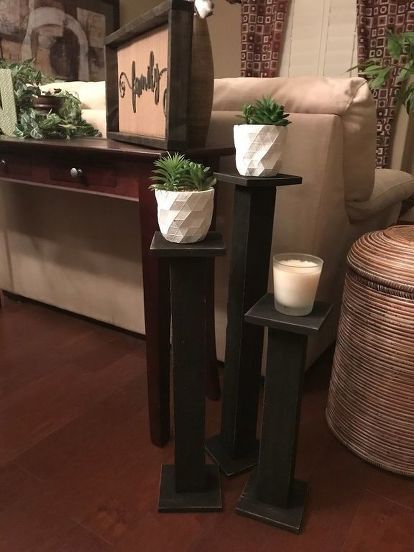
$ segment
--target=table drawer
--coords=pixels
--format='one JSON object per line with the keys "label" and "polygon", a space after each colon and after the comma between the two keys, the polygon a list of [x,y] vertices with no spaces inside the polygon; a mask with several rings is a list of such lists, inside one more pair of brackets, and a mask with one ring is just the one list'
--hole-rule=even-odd
{"label": "table drawer", "polygon": [[[91,155],[82,151],[75,155],[62,154],[61,152],[51,152],[50,149],[40,155],[23,147],[21,154],[10,153],[6,150],[0,151],[0,179],[25,183],[42,187],[54,187],[98,195],[108,195],[137,201],[139,197],[139,185],[140,175],[145,174],[145,184],[149,179],[149,173],[152,163],[133,162],[126,160],[110,160],[107,155]],[[23,142],[23,146],[28,146],[27,142]]]}
{"label": "table drawer", "polygon": [[0,178],[20,179],[26,179],[31,177],[32,173],[32,163],[25,161],[22,157],[12,153],[0,152]]}
{"label": "table drawer", "polygon": [[57,163],[51,166],[49,170],[50,182],[51,184],[81,188],[89,188],[96,191],[108,191],[110,194],[117,185],[117,177],[116,170],[112,165],[82,162],[70,161],[62,163]]}

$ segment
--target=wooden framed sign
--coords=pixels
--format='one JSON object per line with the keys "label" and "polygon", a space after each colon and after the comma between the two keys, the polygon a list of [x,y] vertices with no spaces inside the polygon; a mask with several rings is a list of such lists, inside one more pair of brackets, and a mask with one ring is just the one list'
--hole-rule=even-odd
{"label": "wooden framed sign", "polygon": [[177,149],[186,148],[188,140],[188,103],[190,83],[192,38],[194,3],[187,0],[167,0],[107,37],[105,41],[106,49],[106,74],[107,130],[108,138],[163,149]]}

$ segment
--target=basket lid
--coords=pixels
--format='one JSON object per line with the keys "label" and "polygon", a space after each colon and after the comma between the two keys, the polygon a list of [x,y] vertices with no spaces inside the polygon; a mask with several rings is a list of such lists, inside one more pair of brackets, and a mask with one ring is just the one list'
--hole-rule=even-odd
{"label": "basket lid", "polygon": [[414,293],[414,225],[404,225],[402,226],[395,226],[382,230],[365,234],[354,243],[348,255],[348,265],[357,273],[371,280],[392,288],[411,293]]}

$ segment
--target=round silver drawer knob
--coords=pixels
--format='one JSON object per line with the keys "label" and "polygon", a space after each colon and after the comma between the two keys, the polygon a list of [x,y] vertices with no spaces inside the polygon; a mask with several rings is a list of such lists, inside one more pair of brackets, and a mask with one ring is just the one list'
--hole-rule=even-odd
{"label": "round silver drawer knob", "polygon": [[7,163],[5,159],[1,159],[0,162],[0,169],[4,170],[5,169],[7,168]]}
{"label": "round silver drawer knob", "polygon": [[83,174],[83,173],[82,169],[73,167],[73,168],[70,169],[70,176],[74,179],[78,179],[82,178]]}

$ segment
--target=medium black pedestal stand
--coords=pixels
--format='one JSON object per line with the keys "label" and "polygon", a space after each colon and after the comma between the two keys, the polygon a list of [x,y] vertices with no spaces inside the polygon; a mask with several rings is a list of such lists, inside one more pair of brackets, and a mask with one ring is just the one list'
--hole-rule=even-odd
{"label": "medium black pedestal stand", "polygon": [[206,450],[219,466],[226,476],[231,476],[251,468],[257,463],[258,447],[256,436],[256,430],[263,342],[263,328],[246,324],[244,320],[244,313],[267,292],[276,192],[278,186],[301,184],[302,178],[283,174],[268,178],[246,177],[235,174],[214,173],[221,183],[235,184],[233,231],[230,268],[226,342],[221,429],[220,434],[207,440]]}
{"label": "medium black pedestal stand", "polygon": [[298,533],[301,528],[307,484],[305,482],[294,479],[297,437],[300,418],[300,412],[308,335],[318,332],[332,308],[325,303],[316,303],[312,313],[304,317],[294,317],[283,315],[275,310],[273,294],[267,294],[252,307],[245,317],[247,322],[255,326],[268,327],[269,335],[262,429],[258,467],[252,475],[245,488],[236,509],[237,513]]}
{"label": "medium black pedestal stand", "polygon": [[169,262],[170,270],[173,364],[173,373],[175,433],[175,464],[162,466],[158,512],[204,512],[221,510],[222,506],[219,471],[216,465],[206,465],[204,448],[205,436],[205,370],[209,358],[207,352],[207,307],[209,263],[212,257],[224,254],[225,249],[221,235],[211,231],[203,242],[192,244],[176,244],[166,241],[158,231],[154,236],[150,250],[157,256],[166,258]]}

